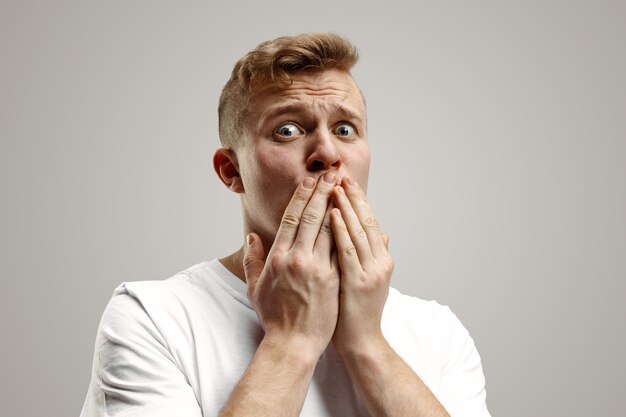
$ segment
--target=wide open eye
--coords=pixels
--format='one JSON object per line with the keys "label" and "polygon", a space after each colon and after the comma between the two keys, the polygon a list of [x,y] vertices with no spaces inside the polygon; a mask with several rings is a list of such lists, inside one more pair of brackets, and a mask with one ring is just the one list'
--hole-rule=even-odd
{"label": "wide open eye", "polygon": [[275,131],[276,134],[284,138],[292,138],[302,134],[302,132],[299,127],[292,123],[287,123],[280,125]]}
{"label": "wide open eye", "polygon": [[351,125],[344,123],[345,124],[341,124],[335,128],[334,133],[335,131],[335,134],[341,137],[348,137],[354,135],[355,131],[353,127]]}

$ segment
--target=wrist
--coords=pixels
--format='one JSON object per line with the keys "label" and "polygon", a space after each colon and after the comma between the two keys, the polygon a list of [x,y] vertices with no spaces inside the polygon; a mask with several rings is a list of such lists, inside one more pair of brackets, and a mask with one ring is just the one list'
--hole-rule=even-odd
{"label": "wrist", "polygon": [[374,337],[365,337],[361,339],[348,342],[339,343],[335,344],[335,349],[342,359],[347,363],[353,362],[358,363],[361,361],[372,361],[385,358],[390,352],[394,352],[389,344],[382,334],[380,334]]}
{"label": "wrist", "polygon": [[272,357],[276,361],[284,362],[305,367],[314,368],[323,351],[315,347],[315,343],[303,337],[291,336],[293,337],[284,337],[270,336],[266,334],[261,343],[258,350],[261,350]]}

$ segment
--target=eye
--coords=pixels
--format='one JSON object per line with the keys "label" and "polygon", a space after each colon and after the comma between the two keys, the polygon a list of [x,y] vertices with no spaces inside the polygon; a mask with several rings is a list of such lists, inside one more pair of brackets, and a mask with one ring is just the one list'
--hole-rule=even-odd
{"label": "eye", "polygon": [[351,125],[343,123],[345,124],[341,124],[335,128],[334,132],[339,136],[344,137],[352,136],[355,132],[354,128]]}
{"label": "eye", "polygon": [[286,138],[290,138],[295,137],[302,133],[298,126],[292,123],[287,123],[280,125],[275,131],[276,134],[282,137]]}

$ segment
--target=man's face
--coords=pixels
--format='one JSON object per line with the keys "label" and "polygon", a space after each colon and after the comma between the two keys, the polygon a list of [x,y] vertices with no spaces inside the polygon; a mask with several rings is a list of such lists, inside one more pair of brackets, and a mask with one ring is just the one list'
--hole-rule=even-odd
{"label": "man's face", "polygon": [[319,178],[327,171],[335,172],[339,181],[344,175],[350,175],[366,191],[370,160],[370,154],[367,140],[365,104],[359,90],[351,76],[345,71],[330,70],[315,74],[303,74],[292,76],[293,84],[281,89],[266,87],[257,88],[251,98],[247,123],[248,133],[237,151],[240,174],[244,189],[242,198],[245,232],[257,232],[266,243],[272,243],[279,226],[283,213],[297,186],[307,177]]}

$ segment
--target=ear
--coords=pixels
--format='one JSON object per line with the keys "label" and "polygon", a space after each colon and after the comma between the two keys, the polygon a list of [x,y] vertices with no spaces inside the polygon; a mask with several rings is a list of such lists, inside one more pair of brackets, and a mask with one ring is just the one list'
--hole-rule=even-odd
{"label": "ear", "polygon": [[238,193],[243,193],[244,189],[239,172],[236,153],[232,149],[218,148],[213,157],[213,164],[215,172],[223,183],[232,191]]}

